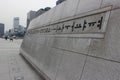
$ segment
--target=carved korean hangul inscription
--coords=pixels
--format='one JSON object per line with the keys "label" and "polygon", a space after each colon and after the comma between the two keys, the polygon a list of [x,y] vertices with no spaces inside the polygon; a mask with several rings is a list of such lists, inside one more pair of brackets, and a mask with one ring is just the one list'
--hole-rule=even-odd
{"label": "carved korean hangul inscription", "polygon": [[107,12],[103,12],[103,13],[96,14],[83,17],[79,17],[71,20],[66,21],[53,24],[52,24],[48,26],[33,30],[28,31],[28,33],[35,34],[35,33],[46,34],[55,34],[53,35],[58,34],[74,34],[72,33],[76,34],[89,33],[97,33],[104,32],[103,29],[103,27],[107,27],[105,26],[104,25],[104,24],[106,17]]}

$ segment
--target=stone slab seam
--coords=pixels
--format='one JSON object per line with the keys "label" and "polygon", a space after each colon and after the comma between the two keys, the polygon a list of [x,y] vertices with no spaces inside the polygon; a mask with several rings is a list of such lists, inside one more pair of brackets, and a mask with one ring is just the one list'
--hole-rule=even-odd
{"label": "stone slab seam", "polygon": [[[37,72],[42,79],[42,80],[50,80],[50,78],[49,77],[44,77],[44,75],[41,75],[44,74],[29,58],[27,58],[23,53],[20,53],[21,57],[34,69],[35,72]],[[42,74],[41,74],[42,73]]]}

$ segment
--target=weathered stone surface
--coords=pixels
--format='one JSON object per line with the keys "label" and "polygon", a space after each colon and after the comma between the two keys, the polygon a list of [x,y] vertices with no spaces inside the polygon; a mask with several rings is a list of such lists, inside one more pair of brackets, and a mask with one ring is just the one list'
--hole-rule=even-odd
{"label": "weathered stone surface", "polygon": [[120,69],[120,64],[115,62],[108,61],[96,58],[88,57],[87,56],[87,61],[84,68],[83,74],[81,80],[119,80],[120,79],[119,72],[120,74],[120,70],[119,67]]}
{"label": "weathered stone surface", "polygon": [[[119,76],[120,70],[119,71],[120,63],[120,54],[119,56],[120,50],[120,35],[119,37],[120,31],[120,20],[119,15],[120,17],[119,1],[117,0],[110,0],[112,1],[104,0],[67,0],[52,9],[41,16],[32,21],[30,25],[27,33],[23,42],[22,46],[20,50],[23,55],[26,56],[26,59],[37,67],[41,74],[45,77],[47,76],[49,79],[54,80],[119,80]],[[40,27],[41,23],[48,26],[46,26]],[[111,8],[113,6],[108,6],[109,4],[114,6]],[[116,9],[114,11],[114,8],[118,8]],[[50,22],[50,25],[47,25]],[[46,19],[49,18],[48,20]],[[45,22],[43,21],[46,20]]]}
{"label": "weathered stone surface", "polygon": [[90,49],[89,52],[90,50],[89,54],[95,56],[104,58],[112,60],[119,61],[120,63],[120,56],[119,52],[120,54],[120,50],[119,47],[120,49],[120,44],[119,39],[120,41],[120,34],[119,36],[120,32],[120,23],[116,21],[119,21],[120,19],[120,17],[117,16],[120,16],[120,9],[117,10],[113,10],[111,13],[111,14],[108,25],[106,32],[105,37],[104,39],[98,39],[100,40],[96,39],[93,39],[91,43]]}
{"label": "weathered stone surface", "polygon": [[80,0],[79,6],[78,6],[76,14],[80,14],[83,13],[97,9],[99,9],[101,4],[102,0]]}
{"label": "weathered stone surface", "polygon": [[55,9],[55,7],[53,8],[46,13],[47,14],[45,23],[48,23],[49,21],[49,24],[51,20],[54,15]]}
{"label": "weathered stone surface", "polygon": [[58,67],[60,63],[60,60],[63,58],[61,58],[63,54],[63,51],[58,49],[52,48],[49,46],[44,45],[44,42],[43,44],[39,42],[36,43],[36,44],[33,42],[34,43],[31,48],[31,52],[29,54],[31,55],[26,55],[26,52],[25,55],[26,57],[30,58],[30,59],[35,65],[39,66],[39,69],[45,73],[50,79],[54,80],[55,78],[56,72]]}
{"label": "weathered stone surface", "polygon": [[120,8],[120,0],[103,0],[101,7],[112,6],[113,10],[115,8]]}
{"label": "weathered stone surface", "polygon": [[88,52],[88,50],[90,43],[91,40],[89,39],[84,39],[70,38],[56,38],[54,41],[53,47],[65,50],[72,51],[79,53],[87,54]]}
{"label": "weathered stone surface", "polygon": [[62,14],[61,18],[65,18],[69,17],[74,16],[78,6],[80,0],[66,0],[64,8]]}
{"label": "weathered stone surface", "polygon": [[46,55],[44,59],[44,64],[43,62],[44,66],[44,67],[43,71],[51,78],[49,79],[55,80],[57,73],[57,72],[59,69],[59,68],[63,55],[64,52],[61,50],[55,49],[54,48],[50,49],[50,50],[47,55]]}
{"label": "weathered stone surface", "polygon": [[57,21],[60,19],[61,19],[62,12],[64,8],[65,4],[65,2],[62,2],[62,3],[58,5],[55,9],[54,16],[53,15],[51,21],[52,23]]}
{"label": "weathered stone surface", "polygon": [[51,20],[53,16],[56,16],[54,15],[55,9],[56,7],[53,8],[43,14],[43,18],[39,18],[42,20],[38,22],[42,23],[40,24],[42,25],[44,25],[48,24],[49,25]]}
{"label": "weathered stone surface", "polygon": [[79,80],[81,74],[83,69],[84,64],[86,57],[83,55],[78,54],[70,52],[64,51],[64,53],[61,63],[57,72],[56,79],[57,80]]}

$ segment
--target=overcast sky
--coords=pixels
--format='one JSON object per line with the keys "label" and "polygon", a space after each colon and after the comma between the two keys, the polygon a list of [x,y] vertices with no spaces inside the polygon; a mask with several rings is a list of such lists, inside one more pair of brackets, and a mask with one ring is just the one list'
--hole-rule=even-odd
{"label": "overcast sky", "polygon": [[40,9],[41,8],[50,7],[54,7],[56,3],[57,0],[0,0],[0,23],[4,23],[5,25],[5,29],[7,30],[13,27],[13,18],[15,17],[19,17],[20,19],[20,25],[26,26],[26,22],[27,14],[30,10],[34,10],[36,11]]}

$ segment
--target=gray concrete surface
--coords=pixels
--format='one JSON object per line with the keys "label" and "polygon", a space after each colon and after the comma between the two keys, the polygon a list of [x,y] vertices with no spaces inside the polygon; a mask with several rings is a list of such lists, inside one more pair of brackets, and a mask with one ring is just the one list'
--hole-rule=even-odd
{"label": "gray concrete surface", "polygon": [[22,40],[15,40],[12,42],[8,41],[10,40],[5,40],[0,38],[0,80],[41,80],[37,73],[35,72],[34,71],[24,60],[19,54],[19,48],[21,44]]}
{"label": "gray concrete surface", "polygon": [[[38,71],[40,71],[44,77],[50,77],[46,80],[52,79],[50,80],[120,80],[120,4],[120,0],[65,0],[64,2],[57,6],[52,9],[51,9],[50,13],[42,15],[32,21],[28,29],[27,33],[25,37],[22,45],[20,49],[22,55],[24,55],[28,61],[38,68]],[[48,18],[52,18],[48,21],[47,22],[51,24],[49,25],[48,25],[43,21],[47,18],[42,16],[49,16]],[[46,26],[40,25],[42,21],[42,24],[46,24]]]}
{"label": "gray concrete surface", "polygon": [[65,18],[69,17],[74,16],[78,6],[79,2],[79,0],[67,0],[67,2],[65,2],[65,4],[64,9],[63,9],[61,18]]}
{"label": "gray concrete surface", "polygon": [[97,9],[99,9],[101,4],[102,0],[80,0],[79,6],[78,6],[76,14],[80,14],[83,13]]}

